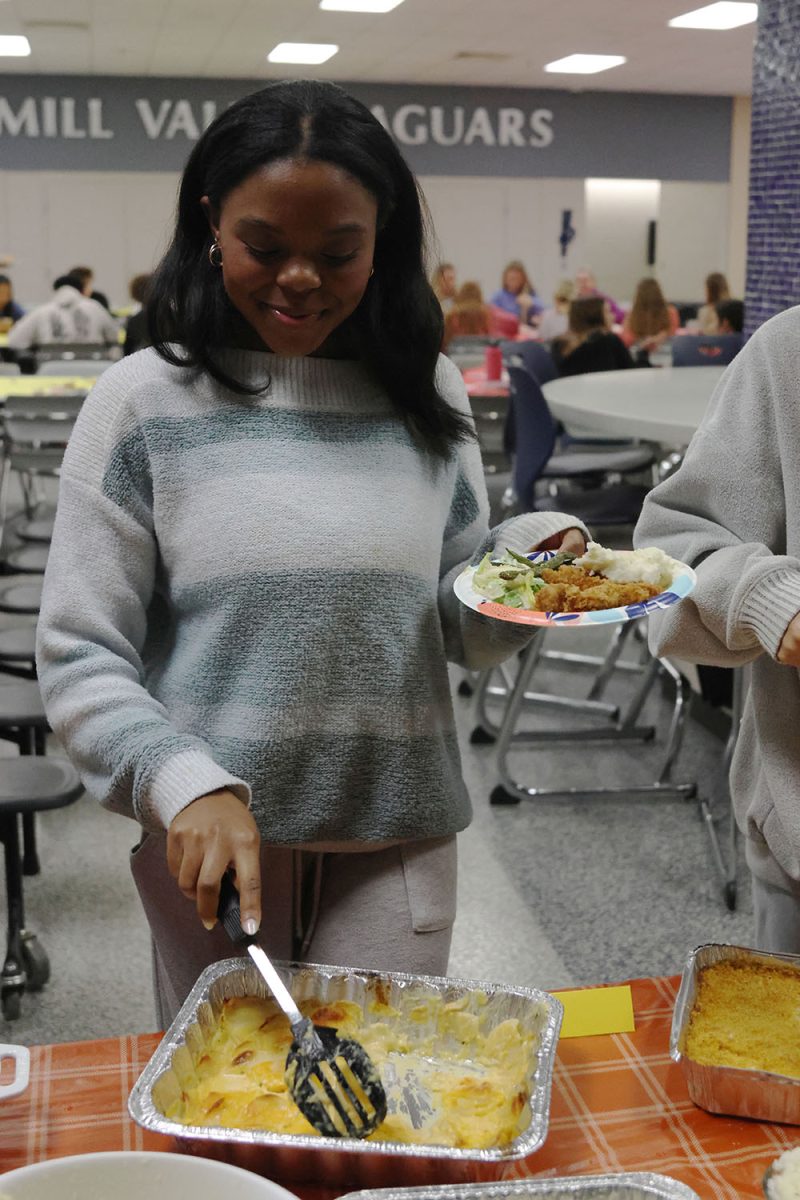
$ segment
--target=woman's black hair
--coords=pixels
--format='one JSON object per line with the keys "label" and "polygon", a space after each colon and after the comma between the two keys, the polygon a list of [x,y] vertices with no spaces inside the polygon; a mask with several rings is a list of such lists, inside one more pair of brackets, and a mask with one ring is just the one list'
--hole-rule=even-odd
{"label": "woman's black hair", "polygon": [[234,103],[210,125],[192,150],[181,180],[175,235],[151,283],[148,319],[152,343],[159,355],[170,363],[201,369],[239,394],[253,394],[250,389],[224,372],[214,352],[231,341],[240,318],[224,290],[220,269],[209,262],[210,230],[200,197],[206,196],[216,213],[227,195],[263,164],[300,157],[334,164],[357,180],[377,200],[378,216],[373,275],[358,307],[344,324],[355,343],[359,357],[386,392],[418,442],[435,456],[448,457],[456,443],[474,438],[470,420],[450,406],[435,387],[434,374],[443,336],[442,311],[424,273],[424,206],[414,177],[388,133],[368,109],[331,82],[294,81],[275,83]]}

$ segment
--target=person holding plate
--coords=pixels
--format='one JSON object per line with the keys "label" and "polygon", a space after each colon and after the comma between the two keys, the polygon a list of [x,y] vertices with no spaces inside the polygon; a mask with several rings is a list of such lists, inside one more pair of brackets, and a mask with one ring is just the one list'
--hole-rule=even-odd
{"label": "person holding plate", "polygon": [[649,630],[653,652],[713,666],[747,669],[749,687],[731,770],[731,795],[752,879],[755,919],[755,946],[768,951],[800,953],[800,587],[800,475],[800,423],[797,419],[797,344],[800,333],[800,307],[794,307],[763,324],[725,371],[679,469],[649,494],[635,532],[634,545],[654,544],[696,569],[697,585],[690,598],[650,617]]}
{"label": "person holding plate", "polygon": [[422,203],[413,177],[391,138],[370,111],[331,83],[299,81],[271,85],[225,109],[196,143],[183,174],[174,237],[148,291],[152,346],[110,367],[88,396],[67,449],[38,629],[39,679],[49,720],[93,795],[143,828],[131,865],[152,930],[158,1014],[166,1026],[205,966],[232,953],[216,919],[220,878],[233,867],[241,899],[242,924],[273,956],[371,968],[440,973],[446,969],[455,902],[455,834],[470,822],[470,803],[461,774],[446,662],[486,667],[524,647],[530,631],[480,616],[459,603],[452,582],[489,547],[584,549],[586,529],[569,514],[524,514],[491,533],[480,457],[461,374],[440,352],[443,314],[424,272]]}

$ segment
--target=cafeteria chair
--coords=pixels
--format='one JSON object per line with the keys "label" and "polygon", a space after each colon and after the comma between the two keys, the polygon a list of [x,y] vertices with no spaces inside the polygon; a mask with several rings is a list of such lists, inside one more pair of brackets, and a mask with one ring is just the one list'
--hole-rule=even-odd
{"label": "cafeteria chair", "polygon": [[64,759],[27,756],[0,759],[0,837],[4,850],[7,903],[7,949],[0,979],[0,1004],[5,1020],[19,1019],[24,991],[40,991],[50,978],[50,966],[47,954],[35,934],[26,928],[23,891],[24,857],[20,843],[20,822],[32,821],[36,813],[69,805],[79,798],[83,787],[73,767]]}
{"label": "cafeteria chair", "polygon": [[39,377],[46,376],[83,377],[89,378],[99,376],[113,364],[112,360],[80,359],[53,359],[41,364],[36,373]]}
{"label": "cafeteria chair", "polygon": [[[657,447],[647,444],[619,448],[597,447],[556,452],[558,429],[538,381],[526,370],[513,364],[508,370],[510,383],[514,433],[512,478],[519,511],[563,511],[565,506],[588,525],[634,525],[649,487],[639,483],[615,482],[615,478],[649,471],[651,475],[659,456]],[[585,485],[561,494],[557,485],[569,482]],[[538,485],[544,480],[550,483],[548,496],[537,496]]]}
{"label": "cafeteria chair", "polygon": [[469,401],[480,448],[484,474],[491,475],[509,471],[510,461],[506,440],[506,432],[509,408],[508,396],[486,396],[476,395],[470,397]]}
{"label": "cafeteria chair", "polygon": [[[0,669],[3,673],[29,680],[36,680],[35,647],[36,630],[34,621],[22,626],[0,630]],[[16,617],[37,617],[41,606],[42,580],[28,581],[22,578],[0,586],[0,612]]]}
{"label": "cafeteria chair", "polygon": [[486,347],[493,344],[495,339],[489,336],[477,335],[461,335],[451,339],[447,346],[445,353],[461,370],[484,364]]}
{"label": "cafeteria chair", "polygon": [[727,333],[714,335],[698,335],[686,334],[672,339],[672,367],[695,366],[723,366],[729,364],[738,353],[743,343],[742,333]]}
{"label": "cafeteria chair", "polygon": [[541,386],[559,377],[559,373],[552,355],[544,344],[530,340],[521,342],[514,340],[505,340],[500,343],[500,348],[505,366],[522,366]]}
{"label": "cafeteria chair", "polygon": [[[95,361],[112,360],[119,356],[119,347],[115,345],[108,345],[104,343],[50,343],[36,347],[34,352],[37,365],[41,365],[53,360],[63,364],[69,360],[71,365],[76,360],[91,360]],[[71,370],[63,373],[75,373]]]}
{"label": "cafeteria chair", "polygon": [[[36,482],[42,477],[58,478],[67,442],[85,397],[85,392],[76,391],[59,395],[8,395],[0,420],[2,435],[2,464],[0,468],[0,545],[6,534],[11,473],[16,471],[20,478],[25,506],[25,521],[15,529],[23,541],[46,544],[52,532],[52,513],[43,511],[42,498],[35,495]],[[33,565],[42,555],[42,546],[31,545],[7,555],[5,570],[19,571],[44,570],[43,565]]]}

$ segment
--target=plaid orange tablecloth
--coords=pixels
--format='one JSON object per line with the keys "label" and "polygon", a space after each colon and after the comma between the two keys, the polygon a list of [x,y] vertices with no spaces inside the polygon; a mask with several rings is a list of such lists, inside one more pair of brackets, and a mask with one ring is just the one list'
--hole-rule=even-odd
{"label": "plaid orange tablecloth", "polygon": [[[509,1175],[517,1177],[655,1170],[686,1182],[705,1200],[760,1197],[763,1171],[782,1149],[800,1142],[800,1129],[711,1115],[695,1107],[689,1099],[680,1069],[668,1059],[669,1033],[678,978],[637,980],[631,982],[636,1023],[635,1033],[570,1039],[560,1043],[554,1081],[549,1132],[544,1148],[530,1158],[512,1165]],[[159,1041],[158,1034],[32,1048],[31,1085],[24,1095],[3,1101],[0,1111],[0,1169],[5,1170],[47,1158],[104,1150],[176,1148],[172,1139],[143,1131],[127,1118],[127,1094]],[[290,1190],[305,1194],[305,1189],[289,1183]]]}

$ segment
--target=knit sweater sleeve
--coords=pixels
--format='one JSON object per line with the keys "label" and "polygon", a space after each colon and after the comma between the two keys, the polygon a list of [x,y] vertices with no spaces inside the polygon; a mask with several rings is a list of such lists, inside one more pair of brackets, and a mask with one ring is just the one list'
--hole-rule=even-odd
{"label": "knit sweater sleeve", "polygon": [[794,309],[767,323],[754,336],[724,374],[679,470],[650,493],[635,532],[635,546],[655,545],[695,568],[699,582],[686,600],[649,618],[651,648],[661,655],[674,654],[689,661],[729,667],[752,661],[765,651],[775,658],[787,625],[800,610],[800,559],[787,552],[787,522],[797,515],[788,513],[784,471],[796,469],[791,447],[797,446],[796,390],[800,309]]}
{"label": "knit sweater sleeve", "polygon": [[118,376],[122,363],[102,377],[85,402],[66,451],[61,477],[57,516],[46,572],[37,635],[38,676],[49,722],[79,772],[88,791],[110,809],[135,818],[148,830],[167,828],[174,816],[194,799],[220,787],[228,787],[249,803],[249,786],[217,765],[203,741],[174,729],[163,706],[147,691],[142,657],[149,606],[155,591],[157,553],[150,474],[145,444]]}
{"label": "knit sweater sleeve", "polygon": [[[477,562],[496,546],[524,553],[550,537],[571,528],[579,528],[588,540],[589,532],[580,520],[567,514],[552,512],[521,514],[490,530],[488,526],[489,507],[479,448],[475,441],[460,444],[449,517],[442,550],[439,590],[439,606],[448,660],[472,669],[481,669],[495,665],[525,646],[535,633],[529,627],[485,617],[462,605],[452,589],[455,579],[468,564]],[[469,402],[461,374],[449,359],[441,356],[437,379],[440,390],[451,405],[462,412],[469,413]]]}

